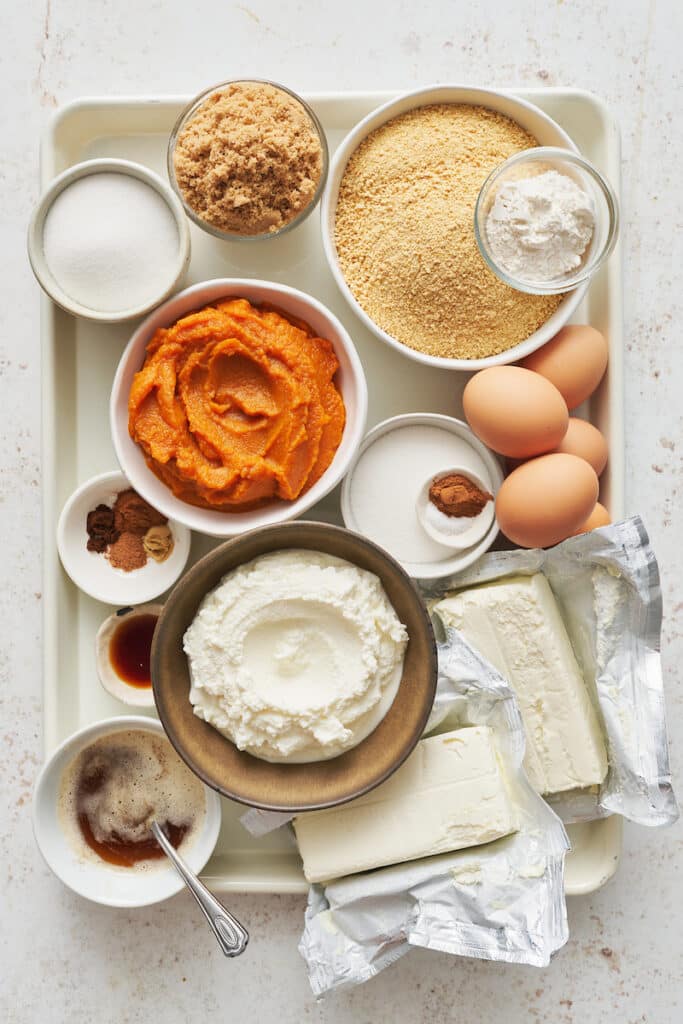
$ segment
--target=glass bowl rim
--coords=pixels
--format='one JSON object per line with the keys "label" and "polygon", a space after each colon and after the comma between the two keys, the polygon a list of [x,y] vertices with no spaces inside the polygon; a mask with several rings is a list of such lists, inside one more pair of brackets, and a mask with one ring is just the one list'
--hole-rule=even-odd
{"label": "glass bowl rim", "polygon": [[[546,147],[538,146],[514,154],[496,167],[486,178],[480,189],[475,206],[474,217],[474,231],[479,251],[490,270],[503,282],[516,290],[532,294],[561,294],[573,290],[591,278],[603,265],[613,250],[617,240],[619,229],[619,203],[614,189],[603,175],[587,158],[576,152],[560,147]],[[534,281],[518,278],[510,274],[496,262],[489,250],[483,225],[483,205],[496,181],[512,167],[525,162],[537,162],[545,159],[565,162],[577,166],[591,177],[604,198],[609,220],[605,241],[600,251],[574,274],[569,277],[547,281]]]}
{"label": "glass bowl rim", "polygon": [[[286,86],[272,80],[254,77],[239,77],[214,84],[201,92],[185,105],[176,120],[170,133],[166,153],[166,167],[170,186],[179,199],[187,216],[195,224],[203,230],[221,240],[240,242],[256,242],[278,237],[293,229],[306,219],[318,204],[326,184],[329,167],[329,150],[326,135],[320,120],[310,105],[302,96]],[[320,141],[322,156],[322,167],[320,177],[313,196],[309,203],[290,221],[275,231],[251,235],[239,234],[222,230],[200,217],[187,202],[179,186],[175,175],[174,154],[178,135],[188,121],[211,95],[227,86],[240,83],[250,83],[268,85],[289,95],[304,109]]]}

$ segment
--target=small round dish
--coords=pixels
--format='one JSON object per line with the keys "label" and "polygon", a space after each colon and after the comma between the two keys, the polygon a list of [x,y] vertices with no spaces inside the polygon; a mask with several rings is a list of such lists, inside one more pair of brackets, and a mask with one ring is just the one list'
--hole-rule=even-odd
{"label": "small round dish", "polygon": [[174,540],[174,549],[164,562],[156,562],[150,557],[142,568],[128,572],[112,566],[104,554],[88,551],[86,523],[88,513],[101,503],[112,505],[117,493],[133,486],[120,470],[97,475],[79,486],[63,507],[57,526],[57,545],[60,558],[64,569],[79,589],[98,601],[117,606],[138,604],[153,600],[173,585],[184,570],[189,555],[191,538],[189,529],[169,517],[168,525]]}
{"label": "small round dish", "polygon": [[[74,848],[60,821],[59,800],[63,775],[73,760],[83,750],[101,737],[121,731],[140,730],[163,736],[163,728],[157,720],[141,716],[119,716],[88,725],[63,741],[50,756],[39,773],[34,790],[32,808],[33,828],[38,847],[47,865],[63,883],[79,895],[101,905],[128,908],[147,906],[165,900],[182,890],[184,883],[168,860],[158,861],[151,870],[139,871],[117,867],[103,860],[86,858]],[[199,873],[207,863],[216,845],[221,823],[221,805],[216,793],[204,787],[205,813],[203,822],[197,833],[181,852],[192,870]]]}
{"label": "small round dish", "polygon": [[[233,536],[255,528],[289,520],[301,515],[328,494],[342,479],[361,442],[367,417],[367,386],[362,365],[351,338],[339,320],[318,300],[286,285],[259,280],[227,278],[198,283],[180,292],[158,308],[136,330],[122,355],[112,385],[110,407],[110,425],[114,449],[120,465],[136,491],[162,513],[194,530],[216,537]],[[220,511],[192,505],[175,496],[148,466],[141,449],[130,436],[128,428],[128,398],[134,376],[144,363],[147,345],[158,328],[170,326],[183,316],[212,302],[229,297],[247,298],[252,304],[274,307],[286,316],[306,322],[318,336],[330,340],[340,365],[335,378],[346,408],[346,420],[341,442],[331,463],[319,479],[295,500],[288,502],[277,500],[260,508],[241,512]]]}
{"label": "small round dish", "polygon": [[[290,231],[304,221],[317,206],[326,184],[329,164],[329,154],[325,132],[317,116],[308,103],[299,95],[290,89],[271,80],[250,78],[228,80],[208,88],[195,97],[184,109],[179,116],[171,132],[167,149],[167,171],[170,184],[187,215],[198,227],[217,238],[233,242],[256,242],[278,237]],[[187,202],[177,182],[174,157],[177,140],[184,127],[209,97],[227,86],[239,83],[268,85],[287,94],[299,104],[306,113],[320,141],[322,157],[322,165],[320,179],[310,203],[291,220],[275,231],[251,235],[245,235],[224,231],[203,219]]]}
{"label": "small round dish", "polygon": [[464,551],[478,543],[488,532],[494,520],[494,502],[490,499],[476,516],[469,517],[449,517],[438,509],[430,499],[430,489],[436,480],[451,474],[464,476],[485,493],[488,488],[488,482],[472,470],[461,465],[444,468],[436,473],[431,473],[420,490],[416,503],[418,519],[427,534],[438,543],[457,551]]}
{"label": "small round dish", "polygon": [[117,630],[124,622],[129,623],[137,617],[155,615],[158,620],[164,605],[148,603],[139,606],[122,608],[105,619],[97,632],[95,642],[95,657],[99,681],[104,689],[115,698],[128,706],[149,708],[155,706],[151,680],[147,686],[136,685],[129,683],[119,675],[114,666],[111,655],[111,644]]}
{"label": "small round dish", "polygon": [[[476,204],[474,221],[475,235],[482,257],[493,272],[505,283],[517,290],[533,294],[557,294],[571,291],[589,282],[611,254],[618,236],[619,222],[618,202],[612,187],[595,166],[579,154],[562,148],[545,146],[515,154],[493,171],[483,184]],[[587,194],[592,204],[595,221],[592,238],[577,270],[559,277],[543,280],[525,279],[508,271],[495,257],[487,232],[487,220],[500,189],[508,183],[532,177],[547,171],[555,171],[570,178]]]}
{"label": "small round dish", "polygon": [[[152,677],[157,710],[169,739],[185,763],[207,784],[229,799],[264,809],[292,813],[340,805],[367,792],[387,779],[408,757],[423,733],[433,704],[437,674],[436,647],[431,623],[418,591],[402,568],[377,545],[344,529],[318,522],[301,521],[255,530],[214,549],[191,568],[169,596],[156,629],[152,651]],[[364,740],[345,752],[328,760],[300,763],[269,762],[240,750],[215,728],[195,715],[189,699],[190,671],[182,640],[206,594],[213,590],[228,572],[266,553],[285,549],[304,549],[333,555],[379,576],[385,592],[409,636],[398,691],[384,718]]]}
{"label": "small round dish", "polygon": [[[118,159],[93,159],[69,168],[55,178],[41,197],[32,215],[28,231],[28,254],[32,269],[41,287],[54,302],[68,313],[89,320],[110,323],[127,321],[145,315],[176,290],[184,278],[189,265],[191,249],[189,226],[179,199],[164,181],[148,168],[130,161]],[[133,177],[149,186],[162,198],[174,220],[178,235],[178,253],[172,271],[164,287],[142,304],[113,312],[92,309],[66,293],[56,280],[48,265],[43,249],[43,231],[48,213],[53,203],[62,192],[77,181],[88,176],[103,173],[115,173]]]}
{"label": "small round dish", "polygon": [[343,482],[341,496],[342,517],[346,526],[379,544],[393,556],[414,579],[434,579],[455,573],[472,564],[492,545],[498,533],[498,526],[494,516],[484,536],[466,551],[456,551],[434,540],[426,534],[418,518],[417,503],[427,473],[431,478],[442,475],[453,465],[459,465],[478,479],[488,492],[495,496],[503,481],[503,472],[495,455],[475,436],[466,423],[442,414],[414,413],[393,417],[378,424],[367,434]]}
{"label": "small round dish", "polygon": [[353,128],[337,148],[331,161],[329,177],[321,202],[321,229],[324,252],[331,272],[342,294],[366,328],[380,340],[408,358],[425,365],[451,370],[470,372],[492,366],[516,362],[545,344],[569,321],[585,295],[587,283],[567,294],[553,314],[525,340],[507,350],[494,355],[475,359],[464,359],[433,356],[408,347],[379,326],[365,311],[347,283],[341,268],[335,241],[335,220],[340,188],[348,162],[366,137],[386,122],[413,109],[432,104],[463,104],[486,107],[510,118],[535,137],[542,146],[564,147],[573,152],[578,148],[565,131],[540,108],[511,94],[495,90],[453,85],[438,85],[425,87],[396,97],[370,113]]}

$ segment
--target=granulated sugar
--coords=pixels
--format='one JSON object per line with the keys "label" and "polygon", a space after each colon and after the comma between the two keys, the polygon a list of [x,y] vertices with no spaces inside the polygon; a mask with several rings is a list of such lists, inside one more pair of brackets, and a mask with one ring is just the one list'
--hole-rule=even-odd
{"label": "granulated sugar", "polygon": [[486,266],[478,250],[473,228],[474,208],[480,188],[490,172],[512,154],[537,145],[537,140],[512,120],[480,106],[445,104],[417,108],[386,123],[366,138],[349,160],[340,188],[336,214],[335,239],[342,273],[359,303],[379,327],[405,345],[429,355],[451,358],[481,358],[506,350],[529,337],[556,309],[563,296],[538,296],[518,292],[503,284]]}
{"label": "granulated sugar", "polygon": [[97,312],[116,313],[144,306],[162,294],[174,279],[179,259],[179,238],[175,221],[162,196],[151,186],[129,174],[101,171],[76,180],[59,194],[50,207],[43,227],[43,250],[48,267],[60,288],[73,300]]}

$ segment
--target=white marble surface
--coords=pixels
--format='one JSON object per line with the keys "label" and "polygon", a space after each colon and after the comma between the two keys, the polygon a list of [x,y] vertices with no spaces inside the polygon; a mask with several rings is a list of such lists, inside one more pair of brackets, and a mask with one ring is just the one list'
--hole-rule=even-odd
{"label": "white marble surface", "polygon": [[666,615],[663,650],[675,777],[679,779],[683,755],[683,648],[679,626],[683,604],[683,552],[681,524],[682,367],[680,269],[683,237],[680,41],[683,34],[683,9],[677,0],[518,0],[513,4],[461,0],[305,2],[198,0],[194,3],[124,0],[31,0],[3,9],[0,271],[3,287],[0,321],[0,532],[5,583],[0,598],[4,642],[0,651],[2,903],[0,1017],[4,1022],[71,1022],[213,1021],[342,1022],[414,1021],[595,1022],[673,1024],[683,1019],[682,941],[683,827],[657,832],[627,827],[625,855],[617,878],[602,892],[570,902],[571,941],[546,971],[453,960],[444,955],[415,951],[367,986],[314,1003],[296,947],[302,921],[303,899],[292,897],[236,897],[230,902],[252,931],[248,953],[237,962],[224,962],[188,897],[136,914],[94,908],[63,889],[40,861],[30,833],[30,791],[40,760],[41,706],[40,649],[41,621],[38,291],[24,255],[25,226],[36,195],[39,133],[56,106],[85,93],[192,93],[214,80],[246,74],[277,78],[301,89],[401,87],[446,80],[498,85],[575,85],[594,90],[608,101],[623,128],[626,331],[627,509],[643,514],[661,562]]}

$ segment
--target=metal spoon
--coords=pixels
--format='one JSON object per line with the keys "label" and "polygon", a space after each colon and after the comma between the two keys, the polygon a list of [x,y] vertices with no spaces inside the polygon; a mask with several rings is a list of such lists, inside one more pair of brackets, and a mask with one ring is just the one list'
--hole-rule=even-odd
{"label": "metal spoon", "polygon": [[156,840],[172,863],[190,891],[209,923],[225,956],[234,957],[244,952],[249,940],[248,932],[233,915],[228,912],[187,866],[156,821],[152,821],[151,830]]}

